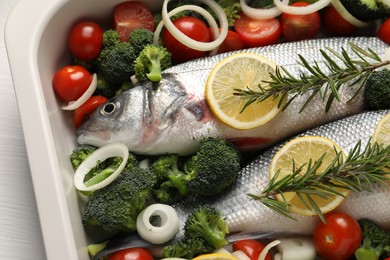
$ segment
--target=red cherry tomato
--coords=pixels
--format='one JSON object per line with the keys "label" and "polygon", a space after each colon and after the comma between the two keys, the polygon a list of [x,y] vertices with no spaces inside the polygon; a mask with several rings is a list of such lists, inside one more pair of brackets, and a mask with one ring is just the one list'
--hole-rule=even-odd
{"label": "red cherry tomato", "polygon": [[[228,30],[228,33],[226,37],[219,47],[218,49],[218,53],[223,53],[238,50],[240,50],[244,48],[244,44],[242,40],[239,35],[235,32],[231,30]],[[210,28],[210,35],[212,39],[214,38],[212,30]]]}
{"label": "red cherry tomato", "polygon": [[390,18],[389,18],[383,22],[378,31],[377,36],[383,41],[388,44],[390,44]]}
{"label": "red cherry tomato", "polygon": [[325,216],[327,223],[320,222],[315,229],[313,236],[313,240],[318,254],[326,259],[339,260],[347,259],[352,256],[362,240],[362,232],[358,223],[355,219],[344,213],[338,212],[331,212]]}
{"label": "red cherry tomato", "polygon": [[100,53],[102,46],[102,39],[103,31],[100,26],[96,23],[87,21],[88,22],[82,22],[75,25],[71,30],[68,40],[68,44],[70,51],[74,57],[81,60],[88,61],[94,60]]}
{"label": "red cherry tomato", "polygon": [[[233,250],[234,251],[235,251],[239,250],[243,252],[252,260],[256,260],[260,257],[259,256],[265,247],[263,244],[255,240],[251,239],[245,239],[247,240],[242,240],[234,242],[232,246]],[[269,253],[268,252],[265,259],[267,260],[271,260],[272,259]]]}
{"label": "red cherry tomato", "polygon": [[[209,42],[211,37],[207,25],[201,20],[197,18],[193,17],[184,17],[176,19],[172,22],[182,33],[195,40],[202,42]],[[200,51],[194,50],[184,45],[177,40],[168,30],[164,30],[162,37],[163,44],[166,48],[172,55],[172,57],[175,61],[180,62],[188,61],[189,60],[199,58],[205,55],[205,51]]]}
{"label": "red cherry tomato", "polygon": [[129,248],[131,249],[126,249],[118,251],[109,255],[108,258],[108,260],[152,260],[154,259],[152,255],[145,249],[141,248]]}
{"label": "red cherry tomato", "polygon": [[92,81],[92,76],[84,67],[77,65],[72,66],[66,66],[57,71],[53,78],[52,84],[57,95],[63,100],[67,102],[77,100],[87,90],[90,85]]}
{"label": "red cherry tomato", "polygon": [[281,27],[278,19],[275,18],[263,20],[257,20],[247,17],[245,14],[241,13],[240,18],[235,21],[234,26],[236,32],[240,36],[244,43],[245,47],[255,47],[269,45],[274,44],[278,42],[281,31]]}
{"label": "red cherry tomato", "polygon": [[[297,41],[305,39],[310,39],[315,37],[320,28],[321,20],[320,16],[318,12],[308,14],[304,15],[296,15],[284,13],[281,16],[281,20],[282,34],[284,38],[288,41]],[[300,7],[310,5],[305,2],[296,2],[290,5],[293,6]]]}
{"label": "red cherry tomato", "polygon": [[348,36],[353,34],[357,28],[342,17],[336,9],[332,6],[329,6],[324,9],[322,19],[324,26],[324,27],[331,35],[338,36]]}
{"label": "red cherry tomato", "polygon": [[115,29],[119,34],[121,42],[127,42],[130,35],[132,31],[138,28],[149,29],[147,30],[154,31],[154,20],[153,16],[151,12],[144,3],[135,1],[128,1],[119,4],[115,6],[114,13],[114,25]]}
{"label": "red cherry tomato", "polygon": [[82,123],[88,119],[91,114],[95,111],[97,107],[104,103],[108,100],[106,97],[100,96],[91,96],[88,100],[74,111],[73,117],[73,121],[75,128],[76,128],[80,127]]}

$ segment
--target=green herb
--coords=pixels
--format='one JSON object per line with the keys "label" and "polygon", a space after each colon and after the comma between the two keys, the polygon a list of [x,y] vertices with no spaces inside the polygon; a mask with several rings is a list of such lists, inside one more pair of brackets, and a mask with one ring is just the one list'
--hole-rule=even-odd
{"label": "green herb", "polygon": [[[285,67],[277,67],[275,73],[270,74],[271,79],[263,82],[265,86],[259,85],[257,91],[248,87],[244,90],[240,89],[235,89],[234,95],[240,96],[247,100],[242,110],[243,110],[251,104],[255,102],[261,102],[268,98],[280,98],[279,105],[284,111],[294,99],[306,93],[310,92],[309,96],[300,111],[301,113],[316,95],[320,95],[326,102],[326,111],[329,110],[334,100],[340,101],[339,90],[345,83],[350,82],[347,86],[352,87],[358,84],[362,84],[350,100],[355,98],[363,86],[368,77],[372,74],[375,69],[390,64],[390,60],[382,61],[380,57],[370,48],[365,50],[353,43],[350,43],[351,50],[357,55],[358,59],[352,59],[343,47],[340,54],[331,48],[327,48],[328,52],[321,50],[320,51],[325,60],[324,62],[329,71],[328,75],[322,70],[317,62],[312,65],[300,54],[298,64],[304,67],[309,72],[306,74],[301,73],[299,77],[294,77]],[[335,61],[335,57],[345,65],[342,67]]]}
{"label": "green herb", "polygon": [[[363,148],[360,140],[344,159],[342,151],[336,151],[336,155],[334,159],[323,173],[318,171],[323,162],[324,154],[316,161],[310,161],[301,166],[294,165],[290,175],[278,179],[279,170],[273,177],[260,195],[249,194],[248,195],[281,214],[293,219],[287,202],[283,193],[288,192],[295,192],[297,196],[309,210],[314,209],[321,219],[325,222],[324,216],[318,206],[312,198],[313,195],[325,198],[336,195],[343,195],[339,189],[349,190],[355,192],[371,189],[369,184],[377,183],[381,183],[385,184],[385,180],[390,180],[389,174],[390,168],[390,146],[386,146],[376,143],[369,143]],[[282,199],[280,201],[274,198],[275,195],[281,195]]]}

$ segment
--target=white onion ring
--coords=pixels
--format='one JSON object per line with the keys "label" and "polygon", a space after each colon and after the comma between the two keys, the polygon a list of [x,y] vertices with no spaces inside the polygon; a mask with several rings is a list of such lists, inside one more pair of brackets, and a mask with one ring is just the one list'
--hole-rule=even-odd
{"label": "white onion ring", "polygon": [[97,87],[97,76],[95,72],[92,76],[92,80],[89,87],[88,88],[83,94],[80,98],[75,101],[71,101],[66,105],[61,106],[62,110],[74,110],[81,106],[83,104],[92,96],[95,91]]}
{"label": "white onion ring", "polygon": [[[240,5],[242,10],[245,15],[253,19],[270,19],[278,16],[283,12],[276,6],[275,6],[271,8],[254,8],[249,6],[246,2],[246,0],[240,0]],[[283,0],[283,3],[287,5],[289,2],[289,0]]]}
{"label": "white onion ring", "polygon": [[[178,29],[173,24],[167,11],[167,5],[170,0],[164,0],[162,8],[162,20],[167,30],[179,41],[183,44],[192,49],[200,51],[210,51],[217,48],[224,40],[226,38],[228,30],[228,23],[227,18],[222,8],[217,4],[214,1],[200,0],[199,1],[209,6],[215,13],[220,23],[221,30],[219,35],[218,32],[218,28],[213,28],[213,33],[218,36],[214,41],[208,42],[202,42],[194,40],[183,33]],[[206,20],[210,23],[210,20],[215,20],[207,18],[213,17],[205,10],[197,6],[192,6],[197,8],[197,12],[204,12],[200,10],[202,9],[206,12],[205,15]],[[176,10],[180,10],[179,6]]]}
{"label": "white onion ring", "polygon": [[342,4],[339,0],[332,0],[331,3],[332,5],[338,12],[343,18],[351,24],[359,28],[366,27],[371,24],[370,23],[364,22],[356,18],[348,12],[348,11]]}
{"label": "white onion ring", "polygon": [[[75,173],[74,178],[74,185],[78,190],[83,191],[94,191],[102,188],[110,184],[123,170],[127,162],[129,154],[129,150],[124,144],[118,143],[113,143],[101,147],[96,150],[92,153],[80,164]],[[119,166],[112,174],[102,181],[94,185],[87,187],[84,182],[85,175],[94,167],[96,166],[97,162],[101,161],[101,162],[111,157],[116,157],[118,156],[123,159]]]}
{"label": "white onion ring", "polygon": [[258,258],[258,260],[265,260],[266,258],[266,256],[270,249],[281,243],[281,241],[279,240],[275,240],[271,242],[265,246],[265,247],[260,254]]}
{"label": "white onion ring", "polygon": [[[154,244],[161,244],[169,241],[175,236],[179,229],[179,219],[177,214],[174,208],[168,205],[162,204],[152,204],[145,209],[138,215],[136,224],[138,234],[145,240]],[[153,226],[150,222],[150,218],[153,216],[159,216],[161,219],[161,226]]]}
{"label": "white onion ring", "polygon": [[280,0],[274,0],[274,4],[284,13],[292,14],[297,15],[304,15],[312,13],[320,10],[330,4],[331,0],[319,0],[315,3],[300,7],[294,6],[290,6],[284,2]]}

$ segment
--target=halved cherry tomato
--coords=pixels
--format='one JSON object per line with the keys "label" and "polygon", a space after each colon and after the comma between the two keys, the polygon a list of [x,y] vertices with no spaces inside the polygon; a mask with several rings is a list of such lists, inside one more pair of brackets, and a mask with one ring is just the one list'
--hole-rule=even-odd
{"label": "halved cherry tomato", "polygon": [[114,13],[114,29],[118,32],[120,37],[120,41],[127,42],[130,35],[133,30],[139,28],[147,29],[153,32],[154,28],[154,19],[152,13],[144,3],[135,1],[128,1],[119,4],[115,6]]}
{"label": "halved cherry tomato", "polygon": [[[164,30],[162,36],[162,40],[165,47],[172,55],[173,60],[177,62],[182,62],[197,58],[203,57],[206,53],[204,51],[200,51],[194,50],[184,45],[177,40],[168,30]],[[207,25],[201,20],[197,18],[193,17],[182,17],[177,19],[172,22],[179,30],[189,37],[195,40],[202,42],[209,42],[211,37]]]}
{"label": "halved cherry tomato", "polygon": [[111,254],[108,256],[108,260],[152,260],[154,259],[152,255],[146,249],[142,248],[131,248],[127,249],[121,250]]}
{"label": "halved cherry tomato", "polygon": [[71,29],[68,40],[68,44],[70,51],[75,58],[85,61],[90,61],[95,59],[100,53],[102,47],[102,43],[103,31],[97,23],[89,21],[85,21],[87,22],[82,22],[77,24]]}
{"label": "halved cherry tomato", "polygon": [[66,66],[57,71],[53,78],[52,84],[55,91],[58,96],[63,100],[68,102],[77,100],[87,90],[90,85],[92,81],[92,76],[84,67],[77,65],[71,66]]}
{"label": "halved cherry tomato", "polygon": [[327,224],[320,222],[317,226],[314,232],[313,237],[314,244],[318,253],[319,254],[326,259],[339,260],[347,259],[352,256],[362,240],[362,231],[357,221],[347,214],[339,212],[331,212],[325,216]]}
{"label": "halved cherry tomato", "polygon": [[[315,37],[320,28],[321,20],[320,16],[318,12],[308,14],[304,15],[296,15],[284,13],[281,16],[281,20],[282,34],[284,38],[288,41],[297,41],[305,39],[310,39]],[[309,5],[307,2],[294,2],[291,6],[301,7]]]}
{"label": "halved cherry tomato", "polygon": [[88,119],[91,114],[95,111],[97,107],[104,103],[108,100],[106,97],[100,96],[91,96],[88,100],[74,111],[73,117],[73,121],[74,125],[76,128],[80,127],[82,123]]}
{"label": "halved cherry tomato", "polygon": [[388,44],[390,44],[390,18],[389,18],[383,22],[378,31],[377,36],[383,41]]}
{"label": "halved cherry tomato", "polygon": [[[263,244],[256,240],[250,239],[244,239],[246,240],[242,240],[234,242],[232,246],[234,252],[235,251],[240,250],[246,254],[252,260],[258,260],[259,256],[265,247]],[[272,259],[269,253],[268,252],[265,259],[267,260],[271,260]]]}
{"label": "halved cherry tomato", "polygon": [[342,17],[336,9],[332,6],[327,6],[324,10],[322,18],[323,20],[324,27],[331,35],[338,36],[348,36],[353,34],[357,28]]}
{"label": "halved cherry tomato", "polygon": [[[223,53],[238,50],[240,50],[244,48],[244,44],[242,40],[239,35],[235,32],[231,30],[228,30],[228,33],[226,37],[219,47],[218,49],[218,53]],[[212,30],[210,28],[210,34],[212,38],[214,38]]]}
{"label": "halved cherry tomato", "polygon": [[250,18],[241,12],[240,18],[235,21],[234,25],[234,29],[244,42],[245,47],[255,47],[269,45],[277,43],[281,32],[281,27],[278,19],[275,18],[263,20],[257,20]]}

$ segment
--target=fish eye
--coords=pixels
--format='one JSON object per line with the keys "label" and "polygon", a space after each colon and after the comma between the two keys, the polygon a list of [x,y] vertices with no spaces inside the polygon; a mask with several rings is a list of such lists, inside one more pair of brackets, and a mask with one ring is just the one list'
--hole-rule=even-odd
{"label": "fish eye", "polygon": [[101,111],[103,115],[110,115],[115,112],[116,108],[117,107],[115,103],[111,102],[106,104],[102,107]]}

